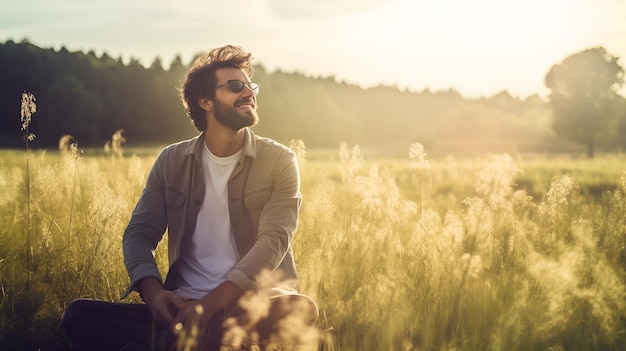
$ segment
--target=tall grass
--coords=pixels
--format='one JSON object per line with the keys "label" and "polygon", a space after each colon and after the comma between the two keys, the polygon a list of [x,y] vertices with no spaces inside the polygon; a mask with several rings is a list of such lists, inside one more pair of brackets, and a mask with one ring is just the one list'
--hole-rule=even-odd
{"label": "tall grass", "polygon": [[[626,344],[626,173],[619,169],[625,160],[616,158],[594,161],[561,160],[541,162],[499,155],[470,160],[428,160],[428,167],[415,167],[418,159],[425,166],[425,151],[415,146],[411,160],[367,160],[357,147],[342,145],[334,156],[309,160],[302,141],[291,144],[300,159],[304,200],[294,250],[302,279],[301,290],[317,299],[321,309],[319,329],[334,328],[336,350],[619,350]],[[121,258],[121,235],[144,184],[147,171],[158,151],[149,156],[82,156],[77,146],[66,152],[0,152],[0,291],[0,350],[67,349],[70,345],[58,328],[63,309],[73,298],[88,297],[117,301],[128,280]],[[163,269],[166,265],[163,244],[156,254]],[[30,244],[24,234],[30,226],[33,235]],[[26,156],[30,161],[29,172],[23,167]],[[606,184],[602,191],[595,185]]]}
{"label": "tall grass", "polygon": [[[28,155],[29,147],[30,146],[29,142],[35,139],[35,135],[29,132],[33,114],[36,112],[36,100],[33,93],[22,93],[20,117],[21,126],[21,130],[25,132],[25,144],[27,153],[26,162],[26,171],[27,175],[26,180],[26,185],[27,197],[26,195],[27,205],[26,221],[27,243],[26,247],[27,253],[27,269],[26,273],[29,274],[31,265],[31,228],[30,223],[31,214],[30,199],[31,201],[30,192],[29,174],[30,172],[30,159]],[[27,277],[27,283],[31,278]]]}
{"label": "tall grass", "polygon": [[[0,282],[2,286],[2,300],[0,304],[0,349],[36,349],[43,342],[47,349],[55,347],[57,342],[63,344],[65,340],[55,338],[63,309],[73,299],[84,296],[117,301],[128,280],[123,264],[120,247],[121,235],[145,178],[143,161],[136,158],[121,159],[114,163],[108,158],[86,160],[81,158],[75,147],[64,153],[29,151],[30,173],[18,167],[0,167],[0,221],[3,225],[0,229]],[[33,241],[21,234],[29,225],[25,219],[27,215],[30,219]],[[25,157],[17,154],[9,157]],[[6,163],[16,164],[13,159]]]}
{"label": "tall grass", "polygon": [[[338,345],[340,350],[547,350],[621,350],[626,343],[625,267],[626,213],[626,173],[618,175],[599,197],[575,182],[573,177],[545,163],[544,168],[553,172],[552,176],[537,180],[534,190],[546,186],[547,191],[534,198],[515,181],[535,176],[524,172],[509,155],[498,155],[468,163],[452,160],[430,162],[431,167],[417,175],[415,169],[392,162],[385,168],[376,163],[366,163],[356,147],[348,157],[344,148],[335,171],[314,170],[310,161],[303,175],[304,205],[296,251],[306,286],[321,301],[327,319],[338,331]],[[532,160],[530,170],[537,172],[537,164]],[[608,171],[597,167],[592,174]],[[411,200],[402,194],[413,194]]]}

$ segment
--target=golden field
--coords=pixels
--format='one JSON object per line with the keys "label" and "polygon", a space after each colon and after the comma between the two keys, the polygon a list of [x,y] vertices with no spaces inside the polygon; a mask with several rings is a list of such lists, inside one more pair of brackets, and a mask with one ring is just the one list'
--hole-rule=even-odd
{"label": "golden field", "polygon": [[[451,157],[429,160],[417,143],[407,149],[407,159],[370,159],[356,146],[341,145],[336,151],[308,151],[302,143],[290,144],[300,158],[303,205],[294,247],[301,280],[301,291],[315,298],[320,306],[319,330],[334,328],[334,349],[347,350],[623,350],[626,340],[626,156],[602,156],[592,160],[567,157],[499,155],[459,159]],[[79,349],[68,344],[58,326],[65,306],[74,298],[86,297],[117,301],[128,282],[121,255],[121,236],[158,149],[126,150],[124,155],[84,153],[72,147],[68,152],[0,150],[0,350]],[[156,255],[163,268],[167,266],[162,244]]]}

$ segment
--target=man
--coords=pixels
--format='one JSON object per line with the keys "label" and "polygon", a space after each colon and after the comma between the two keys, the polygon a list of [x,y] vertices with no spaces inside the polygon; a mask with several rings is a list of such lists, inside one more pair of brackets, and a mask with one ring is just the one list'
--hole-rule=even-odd
{"label": "man", "polygon": [[[196,60],[187,75],[181,91],[182,101],[188,115],[201,133],[198,137],[166,147],[156,160],[123,237],[124,258],[131,283],[123,298],[134,289],[139,292],[146,304],[125,304],[88,300],[76,300],[67,308],[63,322],[68,335],[78,342],[95,348],[111,350],[132,346],[156,349],[170,349],[192,345],[199,349],[218,349],[221,343],[253,342],[262,344],[279,335],[286,325],[309,327],[314,324],[318,314],[317,306],[309,297],[297,293],[297,276],[291,245],[296,228],[301,199],[297,158],[288,148],[270,139],[258,137],[248,128],[258,124],[257,97],[259,85],[250,81],[253,71],[250,54],[239,47],[226,46],[213,50]],[[168,255],[170,266],[163,283],[152,253],[168,229]]]}

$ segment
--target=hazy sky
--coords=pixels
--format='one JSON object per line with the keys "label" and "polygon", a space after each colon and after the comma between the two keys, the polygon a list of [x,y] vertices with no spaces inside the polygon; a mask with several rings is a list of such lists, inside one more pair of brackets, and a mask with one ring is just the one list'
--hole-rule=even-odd
{"label": "hazy sky", "polygon": [[279,68],[315,76],[330,76],[366,87],[383,83],[419,91],[428,88],[434,91],[454,88],[466,97],[490,96],[506,89],[513,95],[523,97],[536,93],[545,95],[544,78],[551,65],[560,63],[566,56],[590,47],[603,46],[626,67],[626,0],[292,0],[0,0],[0,41],[28,39],[39,46],[86,51],[92,50],[128,60],[132,56],[148,66],[158,55],[167,67],[177,53],[186,64],[196,53],[225,44],[237,44],[252,52],[257,62],[272,70]]}

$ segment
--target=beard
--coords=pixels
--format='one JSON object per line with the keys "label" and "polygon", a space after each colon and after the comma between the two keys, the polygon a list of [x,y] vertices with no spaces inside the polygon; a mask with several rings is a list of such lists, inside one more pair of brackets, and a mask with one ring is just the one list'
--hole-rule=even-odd
{"label": "beard", "polygon": [[235,131],[241,130],[242,128],[255,126],[258,122],[259,118],[256,110],[251,110],[244,113],[238,113],[236,105],[249,100],[241,101],[237,101],[231,106],[221,102],[216,99],[215,101],[215,110],[214,115],[216,120],[226,127]]}

